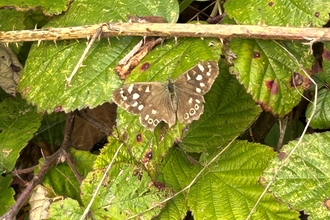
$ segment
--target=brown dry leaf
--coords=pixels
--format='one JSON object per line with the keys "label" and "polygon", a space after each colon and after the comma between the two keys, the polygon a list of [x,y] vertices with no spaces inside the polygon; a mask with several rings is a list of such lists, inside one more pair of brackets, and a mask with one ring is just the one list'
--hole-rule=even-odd
{"label": "brown dry leaf", "polygon": [[[86,150],[88,151],[92,149],[95,144],[99,142],[103,139],[110,135],[110,132],[107,134],[101,130],[96,127],[98,125],[93,125],[82,118],[77,116],[75,120],[74,128],[72,136],[72,145],[76,148],[82,150]],[[112,127],[115,125],[116,115],[116,104],[105,103],[104,104],[93,109],[85,108],[87,109],[80,110],[87,114],[92,118],[108,128],[109,131],[112,131]]]}
{"label": "brown dry leaf", "polygon": [[18,83],[21,76],[22,71],[23,67],[22,66],[19,62],[16,56],[9,47],[7,47],[3,44],[0,43],[0,87],[6,92],[14,96],[15,96],[16,92],[16,88]]}

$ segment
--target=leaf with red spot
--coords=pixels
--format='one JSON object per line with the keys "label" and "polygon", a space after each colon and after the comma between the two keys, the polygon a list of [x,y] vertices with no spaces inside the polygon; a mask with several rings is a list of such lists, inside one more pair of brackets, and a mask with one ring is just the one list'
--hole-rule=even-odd
{"label": "leaf with red spot", "polygon": [[297,75],[302,76],[302,82],[306,77],[297,64],[283,47],[287,49],[298,61],[303,68],[308,72],[312,65],[312,57],[308,55],[308,48],[303,46],[298,42],[290,42],[284,41],[279,43],[283,45],[282,47],[272,41],[258,40],[233,40],[230,44],[228,50],[235,55],[235,59],[230,60],[235,65],[229,70],[236,75],[240,82],[252,96],[255,102],[259,103],[263,109],[281,117],[287,114],[299,103],[304,87],[303,83],[300,83],[298,76],[297,82],[293,81]]}

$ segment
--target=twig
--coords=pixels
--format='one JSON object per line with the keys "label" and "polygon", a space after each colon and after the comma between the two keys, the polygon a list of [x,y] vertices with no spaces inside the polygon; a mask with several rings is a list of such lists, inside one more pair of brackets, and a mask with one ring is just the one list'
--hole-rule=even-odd
{"label": "twig", "polygon": [[102,177],[97,187],[93,193],[92,197],[89,203],[84,211],[83,215],[80,218],[80,220],[84,220],[88,214],[90,209],[98,194],[103,184],[103,183],[107,176],[109,171],[111,168],[113,164],[119,153],[119,152],[124,145],[122,144],[121,144],[116,151],[110,163],[107,167],[107,168]]}
{"label": "twig", "polygon": [[101,35],[102,31],[102,28],[100,27],[94,31],[96,32],[94,33],[92,38],[89,42],[87,46],[84,51],[84,52],[79,60],[71,74],[67,79],[66,77],[66,82],[65,87],[67,88],[70,84],[72,80],[72,79],[78,70],[82,65],[82,63],[86,57],[91,47],[97,38]]}
{"label": "twig", "polygon": [[52,155],[51,156],[46,158],[45,162],[39,171],[34,177],[29,184],[24,190],[15,203],[9,210],[6,214],[1,217],[0,218],[1,219],[10,220],[15,219],[15,217],[24,204],[31,194],[34,188],[38,185],[42,183],[42,180],[51,167],[55,166],[59,160],[59,159],[63,153],[63,151],[67,151],[71,145],[71,136],[73,128],[74,115],[71,113],[68,117],[66,122],[65,129],[64,138],[60,149]]}
{"label": "twig", "polygon": [[38,41],[46,40],[53,41],[69,39],[78,39],[91,37],[100,26],[102,26],[102,37],[121,36],[141,36],[178,37],[199,37],[234,38],[266,39],[281,40],[291,40],[310,41],[308,39],[315,39],[325,41],[330,41],[330,33],[328,28],[303,28],[291,27],[269,26],[247,25],[226,25],[184,24],[162,23],[112,23],[108,24],[105,23],[101,24],[89,25],[74,27],[67,27],[31,30],[9,31],[8,32],[0,31],[0,42],[9,43],[15,42]]}
{"label": "twig", "polygon": [[12,176],[18,176],[19,178],[19,175],[24,174],[26,174],[34,171],[34,169],[38,166],[33,166],[28,168],[22,169],[16,170],[16,169],[11,172]]}
{"label": "twig", "polygon": [[280,119],[279,122],[279,135],[280,133],[277,146],[276,150],[279,154],[281,148],[282,148],[283,143],[285,134],[287,127],[287,125],[289,117],[285,117],[284,119]]}

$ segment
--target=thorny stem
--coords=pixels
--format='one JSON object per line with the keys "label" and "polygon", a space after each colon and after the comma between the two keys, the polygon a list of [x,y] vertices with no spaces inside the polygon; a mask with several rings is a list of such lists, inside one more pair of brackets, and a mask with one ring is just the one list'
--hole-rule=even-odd
{"label": "thorny stem", "polygon": [[73,27],[67,27],[31,30],[6,31],[0,31],[0,42],[6,43],[36,41],[44,41],[42,40],[52,41],[87,38],[88,39],[94,35],[95,31],[102,27],[102,37],[135,36],[180,37],[193,37],[204,38],[208,37],[223,38],[242,38],[271,40],[297,40],[310,42],[311,40],[318,41],[330,41],[330,30],[327,28],[304,28],[292,27],[270,26],[248,25],[221,25],[217,24],[213,25],[207,24],[185,24],[163,23],[122,23],[106,23]]}

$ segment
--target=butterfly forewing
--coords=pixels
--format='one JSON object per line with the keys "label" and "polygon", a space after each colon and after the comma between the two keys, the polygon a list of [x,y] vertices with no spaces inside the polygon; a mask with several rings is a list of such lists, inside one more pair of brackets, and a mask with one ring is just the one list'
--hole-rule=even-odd
{"label": "butterfly forewing", "polygon": [[175,82],[175,85],[191,93],[195,93],[203,95],[207,93],[209,91],[213,84],[219,73],[218,65],[217,62],[211,61],[206,61],[202,63],[199,63],[195,66],[186,72],[180,75]]}
{"label": "butterfly forewing", "polygon": [[113,96],[114,102],[126,110],[131,113],[140,115],[140,123],[148,129],[153,131],[156,126],[162,121],[166,122],[170,126],[174,126],[176,119],[176,115],[172,105],[170,95],[167,89],[167,85],[162,83],[156,82],[149,83],[138,83],[134,84],[126,85],[114,91]]}

